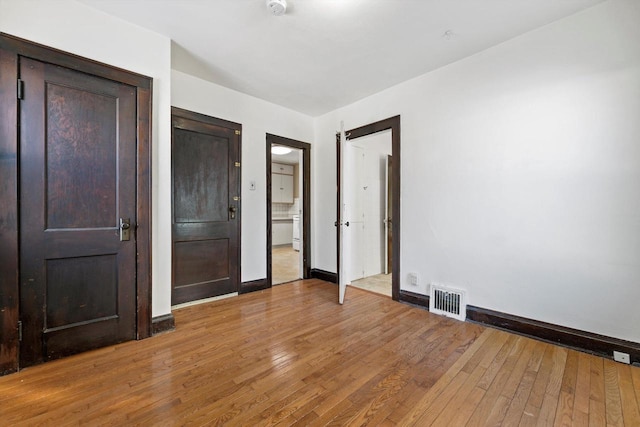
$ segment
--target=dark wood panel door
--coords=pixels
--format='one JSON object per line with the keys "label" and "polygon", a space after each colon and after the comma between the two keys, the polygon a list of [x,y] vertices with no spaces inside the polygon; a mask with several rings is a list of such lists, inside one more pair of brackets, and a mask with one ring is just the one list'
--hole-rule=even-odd
{"label": "dark wood panel door", "polygon": [[197,119],[216,121],[218,120],[199,115],[191,118],[177,115],[175,109],[172,118],[172,183],[173,187],[172,220],[173,263],[172,305],[235,292],[239,290],[240,185],[239,173],[240,131],[232,126],[219,125]]}
{"label": "dark wood panel door", "polygon": [[[34,60],[21,58],[20,75],[24,83],[24,95],[20,108],[20,173],[21,221],[20,241],[21,319],[24,332],[19,356],[23,366],[135,338],[136,328],[136,91],[134,87]],[[121,242],[120,218],[128,219],[131,223],[130,240]]]}

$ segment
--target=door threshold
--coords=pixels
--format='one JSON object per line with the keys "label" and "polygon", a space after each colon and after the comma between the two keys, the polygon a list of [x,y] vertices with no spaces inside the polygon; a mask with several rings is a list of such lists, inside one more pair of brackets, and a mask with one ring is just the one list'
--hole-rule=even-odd
{"label": "door threshold", "polygon": [[188,307],[207,303],[237,296],[240,294],[237,292],[227,294],[213,297],[192,301],[187,302],[171,306],[171,311],[177,310]]}

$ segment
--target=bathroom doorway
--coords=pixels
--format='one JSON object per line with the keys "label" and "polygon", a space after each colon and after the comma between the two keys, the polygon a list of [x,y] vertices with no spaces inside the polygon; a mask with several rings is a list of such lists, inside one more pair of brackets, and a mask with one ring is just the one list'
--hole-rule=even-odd
{"label": "bathroom doorway", "polygon": [[309,201],[310,177],[310,144],[278,136],[267,134],[267,274],[267,281],[270,286],[310,277],[308,262],[310,258],[310,205]]}
{"label": "bathroom doorway", "polygon": [[351,208],[350,217],[351,245],[349,275],[348,280],[352,286],[364,289],[390,297],[392,296],[392,275],[389,267],[391,256],[389,229],[391,222],[391,213],[389,207],[389,196],[391,192],[389,168],[392,151],[391,129],[390,129],[348,140],[349,160],[344,172],[351,176],[347,181],[351,188],[347,192],[348,198],[347,202]]}
{"label": "bathroom doorway", "polygon": [[[358,229],[352,233],[351,221],[358,218],[357,200],[353,199],[356,178],[351,172],[355,167],[351,162],[354,155],[353,145],[348,141],[373,142],[361,138],[379,133],[385,145],[389,134],[385,131],[390,130],[391,144],[391,155],[380,152],[373,157],[378,156],[380,161],[385,157],[386,170],[384,184],[380,178],[378,189],[386,188],[386,212],[382,219],[382,224],[373,222],[374,228],[383,227],[385,231],[380,243],[385,255],[379,254],[383,273],[385,280],[391,271],[391,296],[393,300],[399,300],[400,294],[400,116],[393,117],[346,131],[341,123],[341,131],[336,134],[337,162],[337,193],[336,230],[338,299],[339,303],[343,303],[347,287],[355,281],[352,273],[354,252],[352,247],[355,242],[352,234],[358,234]],[[363,149],[369,144],[359,144]],[[374,255],[374,260],[379,258]]]}

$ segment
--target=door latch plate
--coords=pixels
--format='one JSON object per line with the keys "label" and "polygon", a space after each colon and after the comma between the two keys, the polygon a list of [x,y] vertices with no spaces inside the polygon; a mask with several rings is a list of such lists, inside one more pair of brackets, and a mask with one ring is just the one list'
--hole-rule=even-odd
{"label": "door latch plate", "polygon": [[130,219],[128,218],[120,218],[120,241],[129,241],[130,239]]}

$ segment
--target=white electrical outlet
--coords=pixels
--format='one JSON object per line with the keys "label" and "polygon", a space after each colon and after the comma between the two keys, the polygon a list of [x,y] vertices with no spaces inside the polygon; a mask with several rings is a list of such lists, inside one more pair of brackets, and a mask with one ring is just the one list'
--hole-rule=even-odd
{"label": "white electrical outlet", "polygon": [[409,273],[408,276],[408,281],[410,285],[414,286],[418,286],[418,277],[417,273]]}
{"label": "white electrical outlet", "polygon": [[626,353],[615,351],[613,351],[614,360],[621,363],[630,364],[630,355]]}

